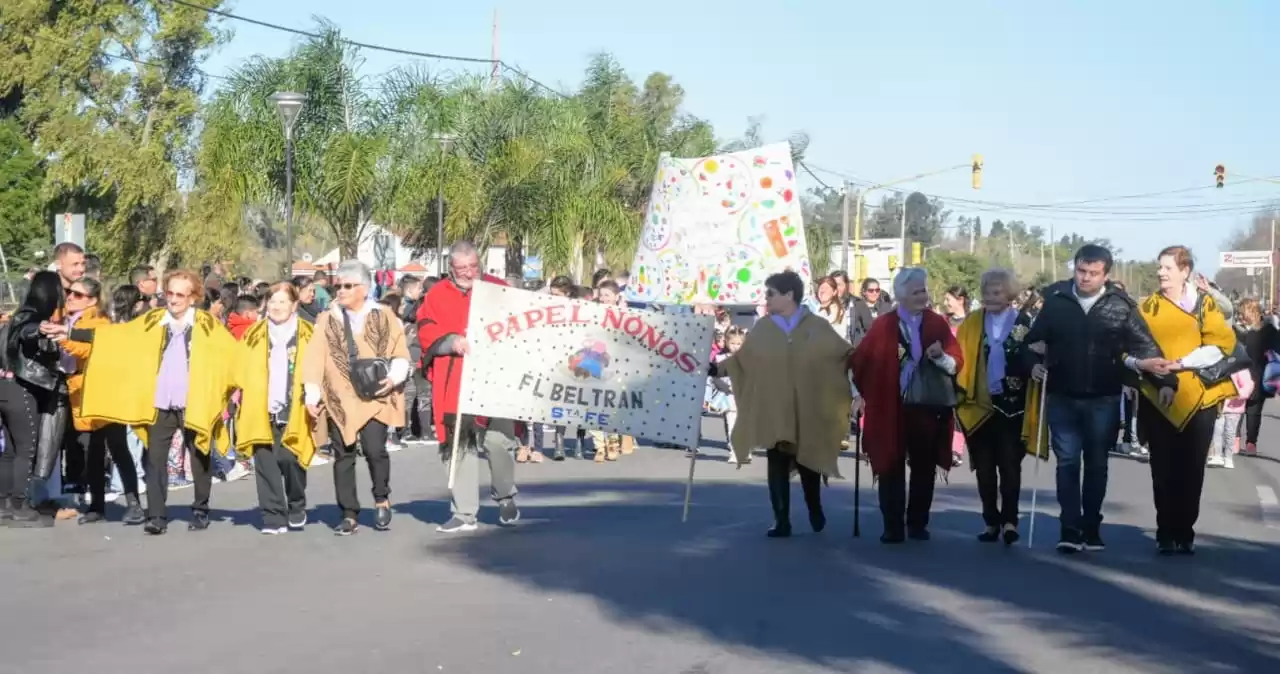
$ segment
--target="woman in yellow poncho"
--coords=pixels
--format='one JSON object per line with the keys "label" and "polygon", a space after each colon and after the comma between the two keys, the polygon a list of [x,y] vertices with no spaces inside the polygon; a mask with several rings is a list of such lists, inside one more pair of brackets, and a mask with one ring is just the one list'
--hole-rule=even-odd
{"label": "woman in yellow poncho", "polygon": [[1031,380],[1025,365],[1023,339],[1030,328],[1031,316],[1011,306],[1017,292],[1012,272],[993,268],[982,275],[980,285],[982,309],[968,315],[958,329],[957,338],[963,354],[963,364],[956,380],[961,393],[956,415],[969,450],[971,464],[976,474],[985,528],[977,537],[982,542],[994,542],[1002,538],[1007,546],[1019,541],[1018,525],[1022,459],[1027,452],[1038,453],[1038,404],[1039,384]]}
{"label": "woman in yellow poncho", "polygon": [[1142,381],[1138,421],[1150,443],[1150,463],[1157,520],[1157,544],[1160,554],[1194,554],[1194,526],[1198,518],[1208,451],[1220,403],[1238,394],[1229,372],[1220,377],[1224,360],[1231,357],[1236,346],[1236,336],[1211,296],[1197,289],[1191,278],[1194,261],[1188,248],[1173,245],[1159,252],[1159,292],[1143,299],[1140,310],[1164,356],[1176,363],[1177,388],[1158,389],[1151,383]]}
{"label": "woman in yellow poncho", "polygon": [[187,271],[170,272],[165,279],[166,308],[152,310],[127,323],[70,331],[70,340],[93,343],[85,369],[79,416],[83,421],[115,423],[132,426],[146,446],[147,522],[143,531],[153,536],[167,532],[168,451],[175,432],[182,431],[192,462],[195,491],[189,530],[200,531],[209,527],[208,509],[211,486],[210,438],[222,430],[221,414],[229,399],[234,379],[228,366],[236,361],[237,345],[230,333],[209,313],[195,308],[203,298],[203,288],[197,275]]}
{"label": "woman in yellow poncho", "polygon": [[306,523],[306,472],[315,453],[314,424],[303,403],[302,377],[295,373],[313,335],[312,324],[298,317],[299,298],[297,289],[289,282],[280,282],[271,287],[266,304],[266,320],[253,324],[242,337],[237,379],[242,392],[237,421],[236,448],[240,455],[253,455],[259,502],[263,517],[262,534],[277,534],[304,527]]}

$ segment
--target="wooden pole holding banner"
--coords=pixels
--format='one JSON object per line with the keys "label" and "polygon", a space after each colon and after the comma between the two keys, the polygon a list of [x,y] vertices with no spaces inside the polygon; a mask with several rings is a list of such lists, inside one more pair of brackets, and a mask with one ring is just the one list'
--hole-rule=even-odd
{"label": "wooden pole holding banner", "polygon": [[451,439],[451,449],[448,482],[448,488],[451,492],[454,487],[457,469],[459,440],[460,431],[463,414],[459,411],[455,416],[455,421],[453,429],[453,436]]}
{"label": "wooden pole holding banner", "polygon": [[[686,487],[682,518],[682,523],[687,523],[690,507],[693,483],[701,436],[699,435],[695,446],[689,449],[690,461],[688,476]],[[698,422],[701,423],[701,418]]]}
{"label": "wooden pole holding banner", "polygon": [[1027,545],[1030,549],[1033,545],[1037,507],[1039,467],[1042,462],[1041,455],[1041,449],[1043,445],[1046,426],[1046,410],[1047,376],[1041,382],[1041,388],[1039,404],[1039,414],[1036,441],[1035,466],[1033,473],[1033,484],[1032,505]]}

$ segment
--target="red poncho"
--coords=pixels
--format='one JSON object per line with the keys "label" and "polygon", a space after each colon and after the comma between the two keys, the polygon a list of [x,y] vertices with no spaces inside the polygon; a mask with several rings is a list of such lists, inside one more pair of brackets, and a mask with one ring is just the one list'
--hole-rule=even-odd
{"label": "red poncho", "polygon": [[[863,444],[875,475],[881,475],[899,466],[905,449],[903,439],[903,410],[900,377],[901,372],[899,354],[900,332],[898,315],[895,310],[877,318],[850,358],[854,381],[864,401]],[[931,310],[925,310],[921,326],[921,349],[926,349],[935,342],[939,342],[946,353],[956,360],[957,373],[963,362],[962,351],[946,319]],[[937,465],[948,471],[952,465],[950,444],[940,445]],[[954,418],[947,420],[946,437],[950,437],[954,424]]]}
{"label": "red poncho", "polygon": [[[453,429],[445,429],[444,418],[446,414],[456,414],[458,407],[464,357],[453,354],[432,356],[438,342],[450,335],[466,336],[471,300],[470,294],[457,287],[451,279],[446,279],[434,285],[422,300],[417,313],[417,333],[423,355],[423,369],[432,385],[432,400],[433,422],[436,428],[438,438],[445,439]],[[484,274],[483,282],[507,285],[502,279]],[[479,419],[481,425],[485,425],[485,420]]]}

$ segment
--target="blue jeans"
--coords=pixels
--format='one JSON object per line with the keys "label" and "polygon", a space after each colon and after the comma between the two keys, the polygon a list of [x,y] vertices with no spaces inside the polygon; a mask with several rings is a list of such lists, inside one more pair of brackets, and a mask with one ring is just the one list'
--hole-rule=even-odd
{"label": "blue jeans", "polygon": [[[1047,420],[1053,450],[1057,458],[1056,477],[1057,498],[1061,508],[1060,521],[1063,528],[1079,531],[1096,531],[1102,520],[1101,510],[1107,487],[1108,473],[1108,452],[1114,446],[1120,424],[1118,395],[1083,399],[1070,398],[1058,395],[1049,395],[1047,399]],[[1080,474],[1083,461],[1083,482]]]}
{"label": "blue jeans", "polygon": [[[128,449],[135,465],[135,470],[141,484],[143,482],[144,472],[142,457],[144,446],[131,427],[128,427],[126,436]],[[124,491],[123,483],[119,473],[118,467],[113,464],[111,475],[111,486],[110,491],[120,493]]]}

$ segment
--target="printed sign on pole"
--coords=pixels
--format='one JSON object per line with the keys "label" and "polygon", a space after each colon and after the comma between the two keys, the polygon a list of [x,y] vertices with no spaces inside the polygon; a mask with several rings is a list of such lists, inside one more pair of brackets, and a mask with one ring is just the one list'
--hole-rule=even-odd
{"label": "printed sign on pole", "polygon": [[673,304],[758,304],[764,301],[764,280],[768,275],[790,269],[800,275],[808,288],[811,275],[797,184],[788,142],[705,158],[674,158],[664,153],[660,160],[627,290],[628,301]]}
{"label": "printed sign on pole", "polygon": [[582,301],[478,281],[473,290],[467,333],[471,351],[464,361],[459,407],[462,413],[611,432],[689,447],[697,447],[713,329],[712,316],[664,314]]}
{"label": "printed sign on pole", "polygon": [[83,248],[85,247],[85,214],[62,213],[54,215],[55,245],[66,242],[74,243]]}
{"label": "printed sign on pole", "polygon": [[1272,264],[1272,255],[1270,251],[1264,250],[1254,250],[1250,251],[1224,251],[1220,252],[1219,268],[1252,268],[1256,269],[1265,268],[1270,268]]}

